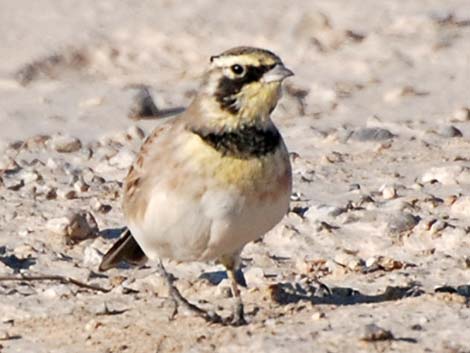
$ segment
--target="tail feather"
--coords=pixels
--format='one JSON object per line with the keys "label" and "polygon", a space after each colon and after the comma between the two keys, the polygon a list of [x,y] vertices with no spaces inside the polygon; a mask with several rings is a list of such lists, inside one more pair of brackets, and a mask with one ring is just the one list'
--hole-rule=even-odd
{"label": "tail feather", "polygon": [[139,245],[133,237],[129,229],[127,227],[122,234],[121,238],[119,238],[103,257],[102,261],[99,267],[99,271],[105,271],[117,266],[120,262],[124,261],[131,264],[136,265],[142,264],[146,262],[147,258],[145,254]]}

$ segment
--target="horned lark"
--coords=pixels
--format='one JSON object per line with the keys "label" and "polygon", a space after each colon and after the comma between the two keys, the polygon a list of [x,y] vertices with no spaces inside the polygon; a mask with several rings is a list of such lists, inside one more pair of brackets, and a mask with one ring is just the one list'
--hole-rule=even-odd
{"label": "horned lark", "polygon": [[133,263],[148,259],[158,260],[159,268],[167,280],[172,294],[178,302],[195,311],[209,321],[224,322],[217,314],[210,314],[185,300],[173,285],[160,260],[164,258],[180,261],[199,261],[218,260],[226,267],[235,303],[232,324],[244,324],[243,307],[235,276],[240,254],[245,244],[262,236],[276,225],[283,217],[288,209],[291,190],[291,168],[287,149],[280,134],[270,117],[280,97],[282,81],[293,74],[274,53],[263,49],[248,47],[236,47],[210,58],[209,68],[204,75],[200,89],[188,109],[178,117],[156,128],[145,141],[125,181],[123,204],[124,215],[129,229],[104,256],[100,269],[107,270],[123,260]]}

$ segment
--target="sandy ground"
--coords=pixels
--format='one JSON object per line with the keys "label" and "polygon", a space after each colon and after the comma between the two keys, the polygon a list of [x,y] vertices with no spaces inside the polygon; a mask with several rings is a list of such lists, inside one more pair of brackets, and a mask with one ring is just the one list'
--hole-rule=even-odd
{"label": "sandy ground", "polygon": [[[427,352],[462,353],[470,351],[470,164],[468,152],[470,148],[470,4],[469,0],[261,1],[97,1],[4,1],[0,1],[0,171],[0,352]],[[173,318],[174,305],[154,267],[114,269],[101,275],[96,266],[123,226],[120,208],[121,182],[143,138],[159,121],[133,121],[127,117],[138,85],[148,85],[159,108],[186,107],[210,56],[242,43],[273,49],[295,73],[274,116],[292,154],[295,179],[291,210],[282,222],[260,241],[248,245],[241,256],[248,288],[243,290],[249,324],[240,328],[212,325],[181,311]],[[167,264],[184,294],[204,307],[229,315],[231,297],[220,265],[200,264]],[[96,220],[99,232],[90,228],[91,238],[74,243],[64,236],[71,215],[82,210]],[[66,276],[81,282],[37,280],[5,281],[18,276]],[[314,281],[318,279],[333,290],[330,296]]]}

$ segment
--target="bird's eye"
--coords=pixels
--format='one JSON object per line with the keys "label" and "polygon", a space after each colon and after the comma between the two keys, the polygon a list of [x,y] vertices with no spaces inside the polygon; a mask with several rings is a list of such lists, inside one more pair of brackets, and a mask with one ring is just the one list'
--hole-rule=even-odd
{"label": "bird's eye", "polygon": [[237,64],[235,64],[231,66],[231,69],[234,74],[239,75],[243,74],[244,73],[244,69],[241,65]]}

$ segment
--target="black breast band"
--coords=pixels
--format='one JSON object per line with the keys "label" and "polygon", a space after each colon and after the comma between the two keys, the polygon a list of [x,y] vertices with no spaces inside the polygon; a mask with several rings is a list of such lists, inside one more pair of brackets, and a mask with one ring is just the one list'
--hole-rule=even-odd
{"label": "black breast band", "polygon": [[219,132],[208,131],[193,129],[191,131],[199,136],[202,140],[225,156],[230,156],[242,159],[248,159],[263,156],[274,152],[280,144],[281,137],[277,129],[273,127],[266,129],[262,129],[255,126],[243,126],[235,130]]}

